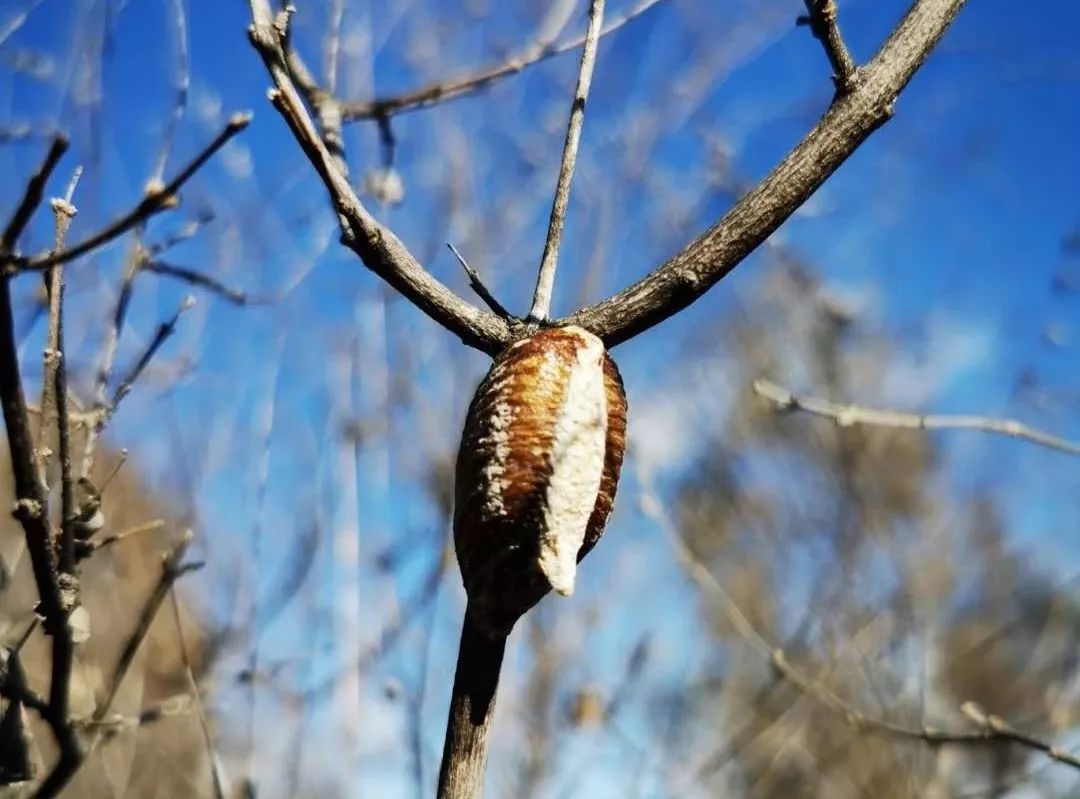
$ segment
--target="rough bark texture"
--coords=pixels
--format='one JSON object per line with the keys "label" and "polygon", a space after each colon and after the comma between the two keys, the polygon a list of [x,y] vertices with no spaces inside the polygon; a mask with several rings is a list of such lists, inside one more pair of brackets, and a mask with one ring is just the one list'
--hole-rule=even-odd
{"label": "rough bark texture", "polygon": [[505,636],[488,637],[481,632],[473,621],[473,614],[467,609],[464,619],[438,786],[438,799],[474,799],[482,794],[487,751],[487,740],[493,715],[499,676],[506,643]]}

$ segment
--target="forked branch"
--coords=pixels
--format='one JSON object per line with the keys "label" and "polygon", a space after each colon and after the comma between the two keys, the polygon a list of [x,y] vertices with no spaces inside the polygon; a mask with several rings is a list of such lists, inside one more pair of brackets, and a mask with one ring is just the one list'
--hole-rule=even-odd
{"label": "forked branch", "polygon": [[859,69],[859,81],[849,93],[838,95],[818,123],[763,181],[753,188],[707,231],[650,274],[610,298],[573,314],[562,322],[581,326],[601,337],[609,348],[622,343],[679,312],[702,296],[731,271],[800,207],[876,129],[891,117],[895,101],[967,0],[917,0],[871,61]]}

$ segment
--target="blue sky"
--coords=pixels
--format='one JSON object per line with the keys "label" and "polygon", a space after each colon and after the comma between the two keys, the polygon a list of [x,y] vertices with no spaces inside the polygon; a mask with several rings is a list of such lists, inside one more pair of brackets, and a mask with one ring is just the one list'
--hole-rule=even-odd
{"label": "blue sky", "polygon": [[[162,355],[161,368],[127,400],[109,440],[132,449],[151,483],[196,509],[208,558],[206,605],[220,619],[238,613],[263,576],[237,568],[259,530],[266,573],[279,574],[312,524],[323,528],[310,602],[332,616],[341,570],[331,531],[359,523],[357,589],[368,609],[401,605],[436,558],[445,528],[423,488],[432,457],[451,453],[469,394],[486,361],[392,296],[337,243],[334,224],[317,181],[265,96],[269,78],[245,40],[245,4],[189,2],[190,99],[169,158],[170,172],[210,139],[230,112],[252,109],[256,119],[185,191],[182,211],[151,223],[147,240],[160,239],[205,208],[217,219],[169,256],[255,293],[286,295],[270,307],[237,309],[204,295]],[[973,0],[879,131],[772,240],[812,264],[828,288],[901,343],[900,353],[882,383],[862,388],[850,399],[917,410],[1014,416],[1078,440],[1077,296],[1053,291],[1055,274],[1080,275],[1080,254],[1064,252],[1061,241],[1080,226],[1075,180],[1080,173],[1080,54],[1075,45],[1080,8],[1062,0],[1027,9],[1002,0]],[[709,182],[709,159],[726,152],[738,181],[755,182],[787,152],[826,106],[831,88],[825,58],[806,30],[791,24],[801,2],[747,1],[723,4],[666,1],[602,42],[557,284],[556,311],[604,296],[651,270],[724,211],[732,197]],[[477,96],[395,119],[396,161],[407,191],[403,205],[378,211],[439,278],[466,295],[467,287],[442,243],[454,240],[510,309],[524,313],[542,246],[575,58],[568,54]],[[178,44],[166,0],[118,2],[0,0],[0,28],[34,5],[24,24],[0,40],[0,129],[22,123],[68,131],[73,145],[58,174],[86,165],[74,235],[94,229],[136,198],[157,155],[171,109]],[[768,258],[757,253],[688,312],[616,351],[631,400],[632,435],[649,468],[673,480],[742,388],[724,381],[726,352],[691,360],[684,354],[701,330],[748,303]],[[524,41],[536,19],[529,3],[490,4],[490,16],[472,19],[453,4],[357,3],[346,13],[340,88],[350,98],[386,94],[498,59]],[[949,491],[994,490],[1003,501],[1015,540],[1052,574],[1076,570],[1071,536],[1080,472],[1063,456],[971,434],[940,435]],[[649,563],[657,535],[634,509],[631,477],[612,526],[619,532],[589,560],[597,574],[619,576],[631,591],[654,583],[679,602],[677,568]],[[125,242],[71,269],[73,360],[87,386]],[[307,607],[297,599],[263,638],[266,660],[290,662],[301,644],[310,674],[334,673],[347,658],[308,630]],[[409,715],[372,688],[363,706],[393,732],[361,756],[364,779],[410,785],[400,753]],[[149,277],[141,280],[121,355],[129,359],[189,289]],[[904,2],[840,2],[842,26],[856,58],[868,58],[904,8]],[[664,603],[607,630],[581,674],[600,680],[670,608]],[[7,212],[44,147],[40,137],[0,145],[0,208]],[[453,650],[461,595],[452,573],[435,607],[430,672],[445,671]],[[651,633],[671,648],[651,677],[661,683],[693,662],[688,620]],[[349,128],[346,142],[357,181],[379,164],[376,130],[363,123]],[[296,40],[317,65],[325,5],[300,2]],[[347,419],[360,420],[374,441],[355,457],[355,499],[342,487],[350,452],[337,434]],[[413,680],[427,639],[414,630],[385,670],[392,679]],[[435,679],[422,711],[433,727],[426,750],[437,757],[446,687]],[[16,54],[47,55],[43,76],[29,76],[11,67]],[[31,233],[33,249],[46,246],[50,223],[44,214]],[[1015,389],[1024,371],[1037,377],[1039,397]],[[622,795],[619,780],[602,769],[607,795]],[[265,502],[258,506],[263,457],[268,457]],[[709,63],[708,79],[697,87],[693,65]],[[585,608],[596,594],[587,587],[570,607]],[[597,258],[603,267],[590,286],[582,278]],[[379,571],[385,558],[395,558],[396,580]]]}

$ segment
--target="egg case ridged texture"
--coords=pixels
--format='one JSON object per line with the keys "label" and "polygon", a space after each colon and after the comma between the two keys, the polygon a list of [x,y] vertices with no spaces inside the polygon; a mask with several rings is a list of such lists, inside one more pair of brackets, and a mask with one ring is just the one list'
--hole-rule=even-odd
{"label": "egg case ridged texture", "polygon": [[456,551],[474,621],[489,635],[506,635],[519,617],[539,601],[552,587],[538,565],[540,539],[544,529],[546,492],[552,473],[556,425],[578,357],[578,351],[592,342],[599,346],[606,414],[602,473],[577,559],[581,560],[598,542],[612,509],[625,448],[626,398],[618,368],[596,338],[579,328],[553,328],[516,343],[499,355],[477,389],[466,418],[456,469],[454,532]]}

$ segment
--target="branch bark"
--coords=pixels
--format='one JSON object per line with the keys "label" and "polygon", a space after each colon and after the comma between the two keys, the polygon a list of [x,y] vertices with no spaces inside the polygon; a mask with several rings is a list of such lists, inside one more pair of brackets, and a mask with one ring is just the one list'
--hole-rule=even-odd
{"label": "branch bark", "polygon": [[821,398],[800,396],[768,380],[758,379],[752,384],[755,393],[773,403],[778,411],[802,411],[815,416],[831,419],[840,427],[856,425],[917,430],[962,429],[993,433],[1019,439],[1072,455],[1080,455],[1080,443],[1067,440],[1031,427],[1015,420],[973,415],[929,415],[909,413],[886,409],[876,409],[855,405],[834,403]]}
{"label": "branch bark", "polygon": [[546,239],[532,305],[527,319],[532,322],[546,322],[549,317],[555,275],[571,185],[584,118],[585,107],[592,80],[600,29],[604,12],[604,0],[591,0],[589,19],[576,87],[573,99]]}
{"label": "branch bark", "polygon": [[457,661],[437,793],[438,799],[476,799],[482,795],[487,751],[487,741],[493,717],[496,693],[506,642],[506,638],[492,639],[480,632],[472,621],[470,611],[466,609]]}
{"label": "branch bark", "polygon": [[270,93],[270,100],[285,120],[322,180],[339,217],[343,243],[355,252],[368,267],[434,320],[456,334],[467,344],[490,354],[498,353],[512,337],[507,322],[464,301],[426,271],[390,229],[378,222],[362,203],[333,156],[317,133],[289,72],[283,47],[288,25],[288,13],[273,16],[267,0],[248,0],[253,21],[249,29],[249,39],[263,61],[276,87]]}
{"label": "branch bark", "polygon": [[602,338],[609,348],[626,341],[679,312],[705,294],[790,217],[861,144],[892,115],[894,102],[967,0],[918,0],[869,63],[859,69],[852,90],[836,97],[820,121],[762,182],[752,189],[715,224],[667,262],[636,283],[608,299],[574,313],[559,323],[580,325]]}

